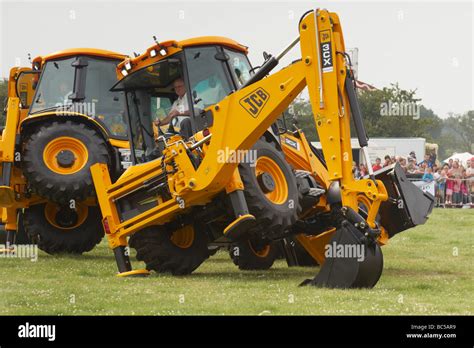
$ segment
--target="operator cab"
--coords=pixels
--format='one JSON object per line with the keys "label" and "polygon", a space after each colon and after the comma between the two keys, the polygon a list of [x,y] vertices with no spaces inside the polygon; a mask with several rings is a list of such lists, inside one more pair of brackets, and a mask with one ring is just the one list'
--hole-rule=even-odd
{"label": "operator cab", "polygon": [[[155,139],[159,136],[169,137],[175,134],[179,134],[186,139],[202,129],[212,125],[212,120],[206,117],[205,109],[217,103],[244,85],[252,73],[252,68],[245,52],[224,45],[210,44],[209,45],[189,46],[182,49],[166,58],[137,70],[121,79],[111,90],[116,91],[124,91],[126,96],[131,144],[133,148],[132,155],[134,163],[144,163],[159,156],[153,154],[155,147]],[[163,121],[177,105],[176,101],[178,97],[173,88],[173,84],[178,78],[183,80],[185,87],[185,95],[181,98],[186,98],[186,102],[181,104],[180,114],[188,114],[173,118],[170,124],[159,127],[155,125],[157,120]],[[190,122],[190,131],[186,132],[182,125],[187,117]],[[188,107],[188,111],[183,109],[183,104]]]}
{"label": "operator cab", "polygon": [[104,50],[86,49],[72,49],[59,52],[43,57],[37,57],[33,62],[35,74],[40,74],[39,80],[35,86],[35,93],[27,116],[32,117],[47,113],[58,112],[78,113],[89,117],[101,124],[111,138],[127,140],[127,124],[125,120],[125,104],[123,92],[111,92],[109,87],[117,82],[116,67],[126,56]]}

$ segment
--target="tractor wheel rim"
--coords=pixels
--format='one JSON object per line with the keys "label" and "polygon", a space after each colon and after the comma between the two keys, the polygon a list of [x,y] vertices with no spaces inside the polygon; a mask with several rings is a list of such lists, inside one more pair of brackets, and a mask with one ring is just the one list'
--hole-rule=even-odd
{"label": "tractor wheel rim", "polygon": [[193,225],[187,225],[173,232],[170,239],[173,244],[180,248],[185,249],[189,248],[193,243],[195,237],[195,233]]}
{"label": "tractor wheel rim", "polygon": [[[70,137],[59,137],[50,141],[46,146],[43,152],[43,161],[48,168],[55,173],[63,175],[68,175],[73,174],[81,170],[87,164],[88,158],[88,150],[84,143],[78,139]],[[64,164],[59,158],[65,154],[69,156],[71,153],[73,157],[72,163]]]}
{"label": "tractor wheel rim", "polygon": [[70,230],[74,229],[78,227],[84,223],[88,216],[88,208],[85,204],[76,203],[76,207],[73,213],[77,215],[77,219],[76,219],[75,223],[70,226],[66,226],[62,224],[60,218],[63,213],[61,206],[51,202],[49,202],[45,205],[45,209],[44,211],[46,219],[48,223],[57,228],[63,230]]}
{"label": "tractor wheel rim", "polygon": [[[274,182],[274,189],[270,192],[264,193],[267,198],[274,204],[281,204],[285,203],[288,198],[288,185],[284,173],[275,161],[269,157],[263,156],[257,159],[255,167],[257,177],[265,173],[271,176]],[[265,191],[261,188],[263,193]]]}
{"label": "tractor wheel rim", "polygon": [[252,252],[257,256],[263,258],[267,257],[269,253],[271,248],[269,244],[265,245],[262,249],[258,250],[255,249],[250,241],[248,241],[248,243]]}

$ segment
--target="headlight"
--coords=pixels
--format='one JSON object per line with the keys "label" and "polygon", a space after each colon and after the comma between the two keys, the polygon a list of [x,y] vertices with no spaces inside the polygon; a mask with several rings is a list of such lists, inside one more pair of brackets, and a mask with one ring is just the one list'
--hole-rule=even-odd
{"label": "headlight", "polygon": [[126,62],[125,64],[125,68],[128,72],[129,69],[130,71],[132,67],[130,62]]}
{"label": "headlight", "polygon": [[150,57],[155,57],[157,54],[156,49],[155,51],[154,49],[150,51]]}

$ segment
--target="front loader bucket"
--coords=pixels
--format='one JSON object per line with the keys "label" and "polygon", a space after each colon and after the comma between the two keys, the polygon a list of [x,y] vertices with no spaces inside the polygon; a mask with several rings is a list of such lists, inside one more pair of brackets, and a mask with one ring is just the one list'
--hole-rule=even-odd
{"label": "front loader bucket", "polygon": [[360,231],[346,220],[336,231],[330,242],[326,247],[326,259],[320,271],[314,279],[305,281],[302,285],[311,285],[319,287],[338,288],[372,288],[377,282],[382,274],[383,266],[383,256],[380,248],[376,242],[368,242]]}
{"label": "front loader bucket", "polygon": [[379,224],[387,230],[390,238],[396,234],[412,227],[425,223],[434,206],[435,199],[431,194],[426,193],[409,181],[400,165],[397,163],[381,170],[375,173],[375,178],[383,182],[388,193],[389,199],[381,204],[379,211],[380,217]]}

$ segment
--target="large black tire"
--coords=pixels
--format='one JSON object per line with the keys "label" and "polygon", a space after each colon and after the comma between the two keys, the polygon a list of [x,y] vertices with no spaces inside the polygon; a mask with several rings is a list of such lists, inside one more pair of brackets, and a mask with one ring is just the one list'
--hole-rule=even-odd
{"label": "large black tire", "polygon": [[[32,191],[42,197],[44,197],[51,201],[61,204],[68,204],[71,199],[81,201],[94,194],[94,188],[90,172],[90,165],[97,163],[101,163],[110,164],[110,157],[105,140],[94,130],[81,123],[77,123],[70,121],[61,122],[57,121],[45,123],[26,139],[24,144],[23,171]],[[66,137],[75,139],[84,145],[87,150],[87,159],[81,169],[72,173],[60,173],[51,169],[46,165],[43,155],[46,148],[53,140]],[[65,160],[67,164],[61,164],[67,167],[70,163],[70,157]],[[49,161],[56,163],[58,157],[55,159],[50,158]],[[71,155],[71,150],[65,155]],[[78,161],[77,156],[75,161]]]}
{"label": "large black tire", "polygon": [[137,260],[145,262],[147,270],[153,270],[159,273],[170,273],[174,275],[186,275],[191,273],[201,265],[210,255],[208,248],[208,238],[203,229],[195,225],[194,227],[194,235],[191,239],[190,244],[185,247],[181,247],[175,244],[172,240],[173,232],[162,226],[151,226],[139,231],[130,237],[129,242],[130,247],[136,249],[136,256]]}
{"label": "large black tire", "polygon": [[232,244],[229,250],[230,256],[234,264],[242,270],[267,270],[272,266],[278,255],[279,251],[277,244],[273,242],[259,246],[249,240],[241,241]]}
{"label": "large black tire", "polygon": [[[272,144],[260,139],[252,148],[256,153],[257,164],[243,163],[239,164],[239,170],[244,187],[244,192],[249,211],[256,219],[256,227],[249,232],[260,236],[263,230],[266,235],[277,235],[281,233],[290,226],[294,224],[300,211],[299,196],[295,175],[293,171],[284,158],[283,154]],[[273,192],[265,194],[261,178],[257,178],[256,169],[260,166],[259,161],[263,158],[268,159],[281,170],[283,180],[281,180],[286,187],[287,194],[285,199],[277,200],[272,200],[267,196]],[[276,190],[278,187],[278,180],[272,177]]]}
{"label": "large black tire", "polygon": [[[68,228],[60,228],[60,221],[55,226],[46,218],[46,204],[38,204],[24,210],[24,226],[30,240],[37,243],[40,249],[50,254],[67,253],[76,254],[80,254],[91,250],[100,242],[104,235],[103,228],[101,222],[101,214],[98,207],[87,207],[87,215],[82,223],[76,225]],[[64,218],[63,215],[57,218]]]}

